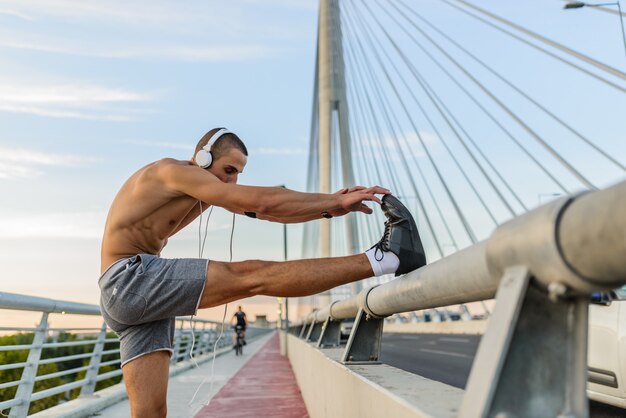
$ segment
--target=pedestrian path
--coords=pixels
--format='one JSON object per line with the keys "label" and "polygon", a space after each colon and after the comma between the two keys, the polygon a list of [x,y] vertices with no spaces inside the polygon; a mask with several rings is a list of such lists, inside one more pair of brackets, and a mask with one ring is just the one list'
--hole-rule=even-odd
{"label": "pedestrian path", "polygon": [[[187,418],[192,417],[211,399],[211,395],[215,395],[254,355],[257,351],[264,347],[266,342],[275,334],[269,334],[260,337],[248,343],[244,350],[243,356],[235,356],[234,350],[222,355],[217,356],[214,368],[214,375],[213,390],[210,392],[210,383],[212,364],[211,357],[200,363],[198,368],[194,367],[189,370],[169,378],[167,398],[168,410],[167,418]],[[130,418],[130,407],[127,399],[101,411],[96,416],[110,418]],[[189,405],[195,391],[202,384],[193,404]]]}
{"label": "pedestrian path", "polygon": [[288,359],[280,354],[279,339],[278,333],[274,333],[269,339],[250,359],[221,389],[211,400],[208,406],[204,406],[195,417],[200,418],[249,418],[253,417],[272,418],[300,418],[309,417]]}

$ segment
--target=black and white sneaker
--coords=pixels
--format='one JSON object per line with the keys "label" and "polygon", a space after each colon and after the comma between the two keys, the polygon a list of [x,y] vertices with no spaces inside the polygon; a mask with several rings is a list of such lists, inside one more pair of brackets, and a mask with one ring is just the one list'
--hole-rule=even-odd
{"label": "black and white sneaker", "polygon": [[385,195],[382,199],[382,203],[381,207],[387,219],[383,236],[379,242],[371,248],[376,248],[375,257],[385,257],[383,252],[389,251],[395,254],[399,260],[399,266],[395,273],[395,277],[417,269],[425,265],[426,261],[425,254],[418,231],[417,226],[410,212],[395,196],[389,195]]}

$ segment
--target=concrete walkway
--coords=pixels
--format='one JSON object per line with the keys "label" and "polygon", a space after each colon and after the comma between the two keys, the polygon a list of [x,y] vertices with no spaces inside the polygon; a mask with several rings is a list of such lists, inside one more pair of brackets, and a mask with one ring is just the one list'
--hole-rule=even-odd
{"label": "concrete walkway", "polygon": [[[209,394],[212,361],[208,360],[199,365],[199,369],[195,367],[169,379],[167,400],[168,406],[168,418],[186,418],[193,417],[211,398],[215,394],[250,360],[254,357],[255,353],[265,345],[277,333],[270,333],[251,342],[245,347],[243,356],[235,356],[234,350],[216,357],[214,375],[213,391]],[[129,401],[127,400],[100,411],[97,416],[109,418],[130,418],[130,410]],[[188,404],[197,388],[204,381],[191,407]]]}
{"label": "concrete walkway", "polygon": [[309,417],[288,359],[280,355],[279,340],[278,333],[275,332],[265,344],[222,388],[212,399],[209,405],[201,409],[195,418],[221,418],[225,417],[240,418],[260,417],[265,418],[300,418]]}

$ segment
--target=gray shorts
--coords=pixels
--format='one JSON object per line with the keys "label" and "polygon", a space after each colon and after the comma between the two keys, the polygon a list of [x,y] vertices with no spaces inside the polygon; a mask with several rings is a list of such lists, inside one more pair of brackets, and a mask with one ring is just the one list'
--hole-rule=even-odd
{"label": "gray shorts", "polygon": [[118,334],[120,341],[121,366],[134,359],[150,352],[165,350],[172,352],[176,316],[196,314],[204,288],[209,259],[165,259],[149,254],[139,254],[132,257],[121,259],[111,265],[102,275],[99,280],[99,286],[101,290],[100,305],[102,316],[109,327]]}

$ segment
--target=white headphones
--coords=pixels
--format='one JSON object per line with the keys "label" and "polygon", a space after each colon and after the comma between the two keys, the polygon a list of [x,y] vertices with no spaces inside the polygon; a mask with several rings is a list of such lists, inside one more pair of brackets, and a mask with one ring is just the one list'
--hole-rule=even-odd
{"label": "white headphones", "polygon": [[196,153],[195,158],[196,163],[199,167],[204,168],[208,168],[212,164],[213,160],[211,149],[215,142],[222,136],[226,134],[233,133],[225,128],[221,128],[214,134],[211,137],[205,146],[200,150]]}

